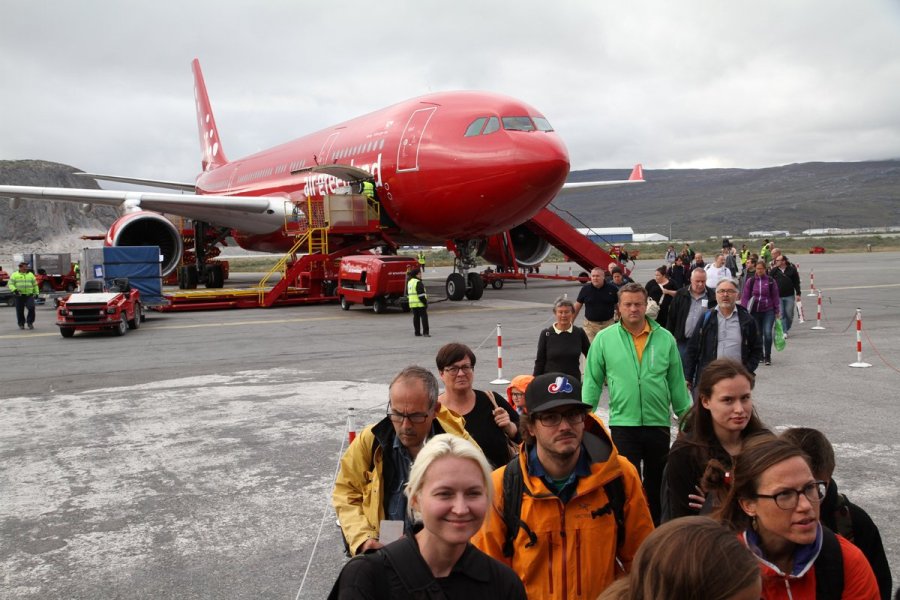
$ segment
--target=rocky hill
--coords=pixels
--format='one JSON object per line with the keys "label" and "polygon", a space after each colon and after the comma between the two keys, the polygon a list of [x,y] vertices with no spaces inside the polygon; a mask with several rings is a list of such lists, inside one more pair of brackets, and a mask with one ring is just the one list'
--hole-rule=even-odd
{"label": "rocky hill", "polygon": [[[804,229],[830,227],[874,227],[900,224],[900,160],[846,163],[806,163],[761,169],[645,170],[643,184],[571,190],[558,196],[553,205],[561,215],[578,227],[605,227],[628,226],[641,233],[655,232],[678,239],[694,239],[726,235],[746,235],[748,231],[777,229],[799,233]],[[590,170],[570,173],[569,181],[587,181],[625,178],[629,172],[617,170]]]}
{"label": "rocky hill", "polygon": [[[644,170],[646,183],[575,190],[561,194],[551,206],[577,227],[603,227],[628,226],[641,233],[655,232],[681,239],[696,239],[723,235],[744,236],[748,231],[777,229],[796,232],[815,227],[860,227],[900,225],[900,160],[848,163],[807,163],[762,169]],[[0,256],[6,261],[9,254],[22,251],[71,252],[100,243],[81,240],[79,236],[103,234],[116,217],[116,210],[98,205],[90,214],[83,214],[76,203],[26,201],[15,211],[4,201],[0,201]],[[93,179],[72,176],[75,167],[40,160],[0,161],[0,184],[75,187],[99,189]],[[569,181],[623,179],[629,172],[617,170],[587,170],[570,173]]]}
{"label": "rocky hill", "polygon": [[[89,214],[83,214],[78,203],[35,201],[24,200],[18,209],[13,209],[8,201],[0,199],[0,265],[9,260],[9,254],[24,252],[74,252],[83,247],[98,245],[98,242],[87,242],[80,239],[82,235],[104,234],[117,215],[115,209],[97,205]],[[70,187],[75,188],[100,189],[93,179],[73,176],[79,169],[68,165],[36,160],[0,161],[0,184],[8,185]]]}

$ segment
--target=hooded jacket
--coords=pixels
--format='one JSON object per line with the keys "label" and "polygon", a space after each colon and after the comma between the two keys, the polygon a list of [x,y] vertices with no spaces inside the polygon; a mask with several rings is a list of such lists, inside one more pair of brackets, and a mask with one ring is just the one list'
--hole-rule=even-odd
{"label": "hooded jacket", "polygon": [[[386,417],[376,424],[368,426],[354,439],[341,459],[339,472],[336,479],[332,500],[344,536],[352,555],[357,554],[359,547],[369,539],[378,539],[380,523],[385,517],[385,489],[392,489],[392,482],[396,476],[391,467],[391,460],[384,461],[384,448],[391,449],[396,435],[392,422]],[[446,433],[457,435],[477,445],[464,428],[464,420],[440,405],[432,425],[431,436]]]}
{"label": "hooded jacket", "polygon": [[512,395],[513,388],[524,393],[527,387],[535,377],[531,375],[520,375],[513,378],[506,389],[507,400],[510,406],[516,411],[516,406],[513,400]]}
{"label": "hooded jacket", "polygon": [[[524,489],[520,517],[536,537],[536,543],[531,543],[525,527],[521,528],[514,543],[515,550],[512,557],[504,557],[502,550],[506,533],[503,517],[503,477],[506,467],[502,467],[493,473],[494,497],[483,526],[473,539],[473,543],[485,553],[510,566],[522,579],[530,599],[594,599],[617,577],[617,557],[627,572],[640,544],[654,528],[639,476],[633,465],[618,453],[602,423],[595,415],[587,415],[581,451],[587,453],[591,474],[578,479],[575,493],[566,504],[549,489],[541,478],[533,475],[527,447],[518,457],[524,478]],[[622,477],[625,491],[625,533],[623,545],[617,548],[616,522],[603,486],[618,477]]]}

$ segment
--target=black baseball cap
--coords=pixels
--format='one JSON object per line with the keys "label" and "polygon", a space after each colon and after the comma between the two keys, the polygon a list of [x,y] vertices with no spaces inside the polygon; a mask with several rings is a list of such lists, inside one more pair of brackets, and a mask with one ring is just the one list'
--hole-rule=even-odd
{"label": "black baseball cap", "polygon": [[542,374],[536,378],[527,386],[525,403],[528,414],[536,413],[563,406],[580,406],[587,410],[592,407],[588,404],[584,403],[581,398],[581,384],[578,379],[560,372]]}

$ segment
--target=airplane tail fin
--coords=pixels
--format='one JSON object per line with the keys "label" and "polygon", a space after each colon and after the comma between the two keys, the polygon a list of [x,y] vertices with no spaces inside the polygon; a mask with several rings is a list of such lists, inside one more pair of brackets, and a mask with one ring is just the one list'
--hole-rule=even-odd
{"label": "airplane tail fin", "polygon": [[630,181],[643,181],[643,173],[642,164],[639,163],[635,165],[628,179]]}
{"label": "airplane tail fin", "polygon": [[212,111],[200,66],[199,60],[195,58],[192,62],[192,67],[194,79],[194,91],[198,123],[198,128],[202,158],[202,167],[204,172],[224,165],[229,163],[222,149],[218,131]]}

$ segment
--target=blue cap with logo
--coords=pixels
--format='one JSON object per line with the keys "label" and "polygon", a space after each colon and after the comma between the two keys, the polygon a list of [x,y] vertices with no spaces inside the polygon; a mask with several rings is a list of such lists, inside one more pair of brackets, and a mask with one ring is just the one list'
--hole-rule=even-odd
{"label": "blue cap with logo", "polygon": [[581,397],[581,384],[578,379],[560,372],[543,374],[535,378],[528,386],[526,390],[526,409],[529,414],[541,412],[562,406],[575,405],[582,406],[587,410],[591,408],[589,404],[583,403]]}

